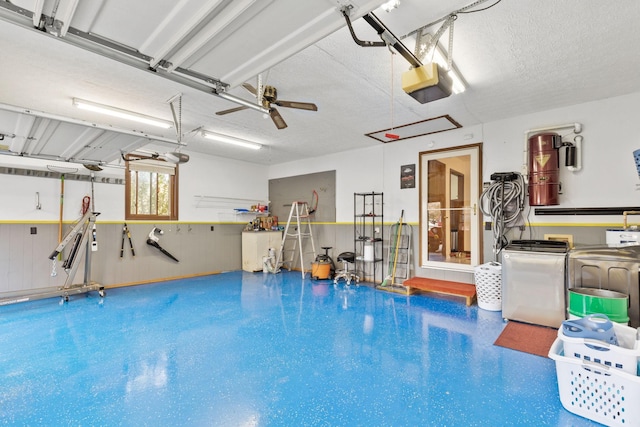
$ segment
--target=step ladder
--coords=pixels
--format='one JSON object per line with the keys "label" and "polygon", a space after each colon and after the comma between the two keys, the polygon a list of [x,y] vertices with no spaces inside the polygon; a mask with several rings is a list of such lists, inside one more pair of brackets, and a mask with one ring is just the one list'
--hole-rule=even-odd
{"label": "step ladder", "polygon": [[411,246],[412,226],[403,222],[401,227],[399,223],[391,226],[389,236],[390,242],[388,256],[388,270],[391,280],[391,285],[403,285],[403,282],[410,277],[411,262]]}
{"label": "step ladder", "polygon": [[[281,247],[277,259],[276,265],[284,267],[291,271],[299,259],[303,279],[305,275],[305,260],[310,264],[316,259],[316,252],[313,237],[309,210],[307,202],[296,201],[292,204],[291,209],[284,232]],[[309,256],[313,257],[310,259],[305,259],[305,255]]]}

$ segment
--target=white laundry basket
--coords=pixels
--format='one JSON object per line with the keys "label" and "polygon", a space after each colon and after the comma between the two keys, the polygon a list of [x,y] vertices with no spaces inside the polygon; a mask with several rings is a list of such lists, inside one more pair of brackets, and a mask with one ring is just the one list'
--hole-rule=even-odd
{"label": "white laundry basket", "polygon": [[474,271],[475,282],[478,306],[482,309],[492,311],[499,311],[502,309],[501,286],[501,264],[494,262],[489,262],[476,267]]}
{"label": "white laundry basket", "polygon": [[[575,357],[590,362],[594,362],[635,375],[640,374],[640,341],[636,328],[612,322],[607,323],[612,326],[615,342],[610,338],[604,341],[587,337],[571,336],[566,325],[572,325],[574,321],[570,320],[564,322],[558,330],[558,338],[562,341],[565,357]],[[606,315],[592,315],[592,318],[607,319]],[[603,333],[604,338],[612,333]]]}
{"label": "white laundry basket", "polygon": [[563,339],[557,338],[551,347],[548,356],[555,361],[559,394],[561,402],[564,408],[573,413],[608,426],[632,427],[640,425],[640,377],[621,370],[617,369],[595,362],[564,355]]}

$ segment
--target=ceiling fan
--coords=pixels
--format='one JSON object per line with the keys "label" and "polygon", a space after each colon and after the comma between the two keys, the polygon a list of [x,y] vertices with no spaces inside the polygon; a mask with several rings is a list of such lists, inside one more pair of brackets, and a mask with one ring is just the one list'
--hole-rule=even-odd
{"label": "ceiling fan", "polygon": [[[259,99],[260,104],[264,107],[269,110],[269,114],[272,120],[278,129],[283,129],[288,126],[278,111],[274,106],[293,108],[312,111],[317,111],[317,106],[313,103],[277,100],[277,91],[274,86],[266,85],[262,86],[262,93],[260,97],[258,90],[248,83],[243,83],[243,87]],[[246,106],[242,106],[216,112],[216,115],[223,115],[250,108]]]}

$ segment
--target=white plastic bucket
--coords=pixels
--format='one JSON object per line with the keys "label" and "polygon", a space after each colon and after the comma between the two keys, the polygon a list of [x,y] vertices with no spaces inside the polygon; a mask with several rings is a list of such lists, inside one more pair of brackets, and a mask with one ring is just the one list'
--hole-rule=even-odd
{"label": "white plastic bucket", "polygon": [[364,245],[364,249],[363,260],[366,261],[370,261],[368,262],[374,261],[374,254],[373,245],[371,244],[366,244]]}

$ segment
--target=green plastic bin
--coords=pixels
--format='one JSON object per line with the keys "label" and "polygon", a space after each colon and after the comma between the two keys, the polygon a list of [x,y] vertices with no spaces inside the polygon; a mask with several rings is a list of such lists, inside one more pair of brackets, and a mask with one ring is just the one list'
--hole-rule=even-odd
{"label": "green plastic bin", "polygon": [[592,314],[604,314],[608,316],[610,320],[619,323],[626,324],[629,322],[628,309],[628,295],[619,292],[595,288],[569,288],[569,313],[578,317],[583,317]]}

